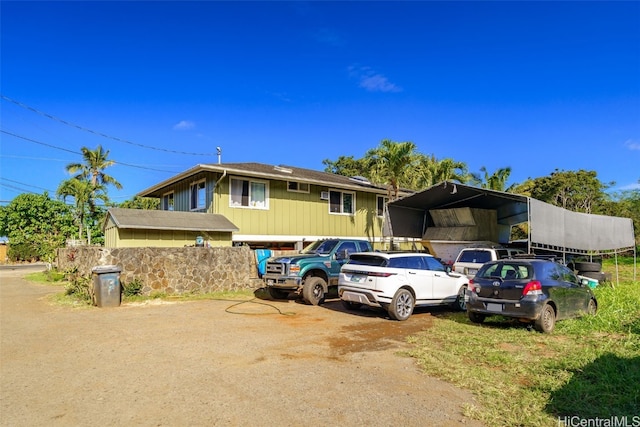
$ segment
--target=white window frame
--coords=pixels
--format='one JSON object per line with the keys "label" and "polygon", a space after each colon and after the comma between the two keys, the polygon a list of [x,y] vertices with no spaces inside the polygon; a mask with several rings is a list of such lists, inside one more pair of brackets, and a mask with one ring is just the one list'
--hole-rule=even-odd
{"label": "white window frame", "polygon": [[[191,211],[200,211],[206,209],[206,179],[202,179],[197,181],[192,182],[189,187],[189,206]],[[195,202],[194,201],[194,194],[193,187],[196,187]],[[202,188],[200,188],[200,184],[204,184]],[[202,195],[203,200],[201,202],[200,197]]]}
{"label": "white window frame", "polygon": [[171,192],[164,193],[162,196],[162,210],[169,211],[174,211],[175,209],[175,195],[174,191],[169,191]]}
{"label": "white window frame", "polygon": [[[269,210],[269,181],[253,179],[244,177],[230,177],[229,184],[229,207],[232,208],[244,209],[248,209]],[[248,205],[234,204],[233,199],[233,181],[237,181],[248,182],[248,192],[247,196],[248,200]],[[251,200],[252,185],[253,183],[258,184],[263,184],[265,193],[264,198],[264,203],[265,204],[261,205],[257,201]]]}
{"label": "white window frame", "polygon": [[[384,217],[384,206],[388,203],[389,199],[387,196],[377,195],[376,202],[376,213],[378,217]],[[380,199],[382,199],[382,213],[380,213],[379,208]]]}
{"label": "white window frame", "polygon": [[[336,215],[346,215],[351,216],[355,215],[356,209],[356,193],[354,192],[337,189],[329,189],[329,197],[328,206],[329,214]],[[332,208],[332,193],[340,193],[340,212],[333,212],[331,208]],[[344,212],[344,195],[346,194],[351,195],[352,199],[352,212]]]}
{"label": "white window frame", "polygon": [[[287,191],[289,192],[306,193],[310,193],[310,184],[308,183],[303,183],[295,181],[287,181]],[[291,187],[294,183],[296,188],[292,189]],[[306,186],[306,190],[300,187],[302,186]]]}

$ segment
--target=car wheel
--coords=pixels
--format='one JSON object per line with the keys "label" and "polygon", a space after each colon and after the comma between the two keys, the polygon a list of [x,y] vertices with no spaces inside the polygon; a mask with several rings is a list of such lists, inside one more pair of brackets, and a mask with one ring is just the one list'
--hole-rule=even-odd
{"label": "car wheel", "polygon": [[486,317],[485,315],[474,312],[468,311],[468,317],[471,322],[481,324],[479,323],[483,323]]}
{"label": "car wheel", "polygon": [[600,263],[594,262],[574,262],[574,264],[575,270],[583,272],[600,272],[602,267]]}
{"label": "car wheel", "polygon": [[403,288],[398,290],[394,296],[388,309],[388,313],[392,319],[402,321],[406,320],[410,317],[412,313],[414,308],[415,302],[413,295],[409,290]]}
{"label": "car wheel", "polygon": [[271,287],[268,287],[268,291],[271,298],[276,299],[287,299],[290,292],[289,290],[280,289]]}
{"label": "car wheel", "polygon": [[460,288],[460,289],[453,305],[455,309],[459,310],[460,311],[465,311],[466,309],[466,302],[465,298],[466,296],[467,286],[465,285]]}
{"label": "car wheel", "polygon": [[303,299],[308,303],[314,305],[320,305],[323,301],[325,296],[325,292],[326,282],[322,277],[310,277],[305,280],[303,288]]}
{"label": "car wheel", "polygon": [[363,303],[359,303],[350,301],[341,300],[343,306],[348,310],[357,310],[361,308],[362,304]]}
{"label": "car wheel", "polygon": [[556,314],[554,309],[550,304],[545,304],[542,309],[540,315],[536,321],[535,320],[534,328],[540,332],[547,333],[551,333],[555,326],[556,318]]}
{"label": "car wheel", "polygon": [[587,314],[590,315],[595,316],[597,312],[597,305],[596,301],[592,298],[593,299],[590,299],[587,310]]}

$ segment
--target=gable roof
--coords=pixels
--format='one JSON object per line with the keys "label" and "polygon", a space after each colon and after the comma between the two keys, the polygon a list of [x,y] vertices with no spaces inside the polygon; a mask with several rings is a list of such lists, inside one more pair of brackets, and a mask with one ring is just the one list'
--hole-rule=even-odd
{"label": "gable roof", "polygon": [[262,163],[249,162],[243,163],[199,164],[183,172],[138,193],[142,197],[160,197],[163,189],[174,183],[202,172],[210,172],[225,173],[229,175],[238,175],[272,180],[293,181],[350,190],[370,192],[381,194],[387,191],[386,186],[370,183],[366,178],[358,177],[351,177],[308,169],[282,165],[276,166]]}
{"label": "gable roof", "polygon": [[114,208],[110,208],[105,219],[105,227],[110,218],[116,226],[121,229],[143,229],[166,230],[201,231],[209,231],[230,232],[239,231],[239,228],[222,215],[218,214],[156,210]]}

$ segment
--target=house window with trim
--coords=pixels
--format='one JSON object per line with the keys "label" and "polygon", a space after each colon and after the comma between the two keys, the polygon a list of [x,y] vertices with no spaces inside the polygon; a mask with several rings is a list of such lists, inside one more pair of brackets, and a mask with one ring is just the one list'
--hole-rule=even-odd
{"label": "house window with trim", "polygon": [[206,205],[206,184],[205,179],[191,184],[190,187],[190,210],[200,210],[205,209]]}
{"label": "house window with trim", "polygon": [[244,207],[256,209],[268,209],[268,192],[269,188],[267,182],[231,178],[230,207]]}
{"label": "house window with trim", "polygon": [[385,206],[388,202],[389,201],[388,197],[378,195],[377,198],[377,216],[381,216],[380,217],[384,216],[384,208]]}
{"label": "house window with trim", "polygon": [[343,214],[355,214],[355,193],[330,190],[329,193],[329,209],[330,213]]}
{"label": "house window with trim", "polygon": [[287,191],[292,192],[310,193],[310,185],[307,183],[303,183],[292,181],[288,181],[287,184]]}
{"label": "house window with trim", "polygon": [[174,191],[167,193],[162,196],[162,210],[171,211],[175,210],[174,209]]}

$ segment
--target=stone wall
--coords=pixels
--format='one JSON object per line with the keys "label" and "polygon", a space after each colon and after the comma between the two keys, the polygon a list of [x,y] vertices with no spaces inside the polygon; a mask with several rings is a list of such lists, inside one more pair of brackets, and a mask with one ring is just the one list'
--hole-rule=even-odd
{"label": "stone wall", "polygon": [[174,294],[197,293],[245,289],[257,289],[263,285],[258,275],[254,252],[249,247],[217,247],[211,248],[193,247],[171,248],[114,248],[92,247],[59,248],[57,266],[60,271],[76,270],[81,275],[91,276],[93,267],[109,265],[116,265],[121,269],[120,280],[123,285],[138,279],[143,285],[142,293],[147,296],[156,293]]}

